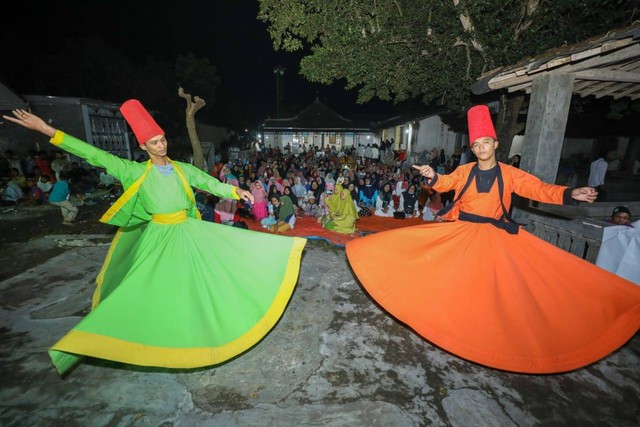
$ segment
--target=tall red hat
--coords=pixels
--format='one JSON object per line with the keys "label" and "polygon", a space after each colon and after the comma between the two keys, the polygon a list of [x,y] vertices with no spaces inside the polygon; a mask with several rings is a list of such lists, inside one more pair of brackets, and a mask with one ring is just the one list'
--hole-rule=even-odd
{"label": "tall red hat", "polygon": [[474,142],[479,138],[484,137],[491,137],[497,140],[496,134],[488,107],[485,105],[477,105],[470,108],[467,113],[470,145],[472,147]]}
{"label": "tall red hat", "polygon": [[133,131],[138,141],[139,145],[143,145],[152,138],[161,135],[165,135],[165,133],[155,121],[149,113],[139,101],[134,99],[130,99],[122,104],[120,110],[126,120]]}

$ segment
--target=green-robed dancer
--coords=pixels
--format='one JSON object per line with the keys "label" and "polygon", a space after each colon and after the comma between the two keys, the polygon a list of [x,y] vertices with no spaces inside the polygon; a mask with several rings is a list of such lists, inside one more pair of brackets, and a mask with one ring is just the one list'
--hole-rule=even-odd
{"label": "green-robed dancer", "polygon": [[149,162],[139,163],[119,158],[52,127],[39,117],[23,109],[13,110],[13,116],[2,116],[7,120],[50,137],[52,144],[86,160],[91,165],[104,168],[123,184],[125,191],[100,220],[119,227],[98,277],[91,312],[49,350],[50,358],[61,376],[87,356],[143,366],[170,368],[193,368],[219,364],[247,350],[263,338],[282,316],[297,281],[305,239],[257,232],[199,220],[192,186],[221,197],[254,201],[251,192],[221,182],[190,164],[170,160],[167,156],[168,143],[162,130],[138,100],[128,100],[120,109],[143,149],[149,154]]}

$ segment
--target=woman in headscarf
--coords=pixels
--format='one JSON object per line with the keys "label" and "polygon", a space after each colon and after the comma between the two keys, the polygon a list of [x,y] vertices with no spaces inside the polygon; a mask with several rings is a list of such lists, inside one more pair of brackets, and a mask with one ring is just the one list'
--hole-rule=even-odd
{"label": "woman in headscarf", "polygon": [[324,192],[326,188],[326,184],[325,180],[321,176],[317,176],[316,179],[319,188],[321,192]]}
{"label": "woman in headscarf", "polygon": [[282,191],[279,190],[277,185],[275,183],[271,183],[269,186],[267,194],[268,200],[272,200],[270,199],[274,196],[278,196],[278,197],[282,195]]}
{"label": "woman in headscarf", "polygon": [[305,196],[307,192],[307,190],[300,177],[296,176],[294,179],[294,186],[292,187],[292,191],[296,197],[300,200],[302,200]]}
{"label": "woman in headscarf", "polygon": [[428,221],[432,221],[437,219],[437,214],[442,210],[444,206],[441,199],[441,194],[437,192],[433,192],[425,206],[423,212],[423,220]]}
{"label": "woman in headscarf", "polygon": [[264,218],[268,216],[267,202],[268,198],[262,182],[259,180],[257,180],[252,183],[251,188],[251,192],[254,197],[254,202],[252,206],[252,210],[253,216],[256,221],[260,221]]}
{"label": "woman in headscarf", "polygon": [[[214,211],[219,215],[221,223],[228,223],[233,221],[238,207],[237,200],[230,198],[220,198],[214,207]],[[233,173],[228,165],[224,165],[219,175],[221,182],[238,187],[240,186],[237,178]]]}
{"label": "woman in headscarf", "polygon": [[283,180],[282,176],[278,167],[278,165],[276,165],[273,169],[273,176],[278,184],[282,184],[282,180]]}
{"label": "woman in headscarf", "polygon": [[408,189],[409,185],[409,178],[403,173],[399,171],[397,174],[397,180],[393,187],[392,196],[394,204],[394,207],[398,207],[398,210],[405,211],[401,207],[400,200],[402,193]]}
{"label": "woman in headscarf", "polygon": [[347,234],[353,234],[356,230],[355,224],[358,218],[358,214],[348,189],[344,188],[340,185],[336,185],[334,194],[326,197],[325,202],[328,208],[329,212],[322,220],[322,224],[324,228],[340,233]]}
{"label": "woman in headscarf", "polygon": [[276,186],[275,187],[280,194],[282,194],[284,189],[283,185],[281,184],[275,176],[273,176],[269,179],[268,184],[269,193],[271,196],[271,191],[272,186]]}
{"label": "woman in headscarf", "polygon": [[309,192],[311,192],[314,196],[317,203],[320,199],[320,195],[322,194],[322,190],[321,190],[317,180],[312,180],[311,182],[310,180],[310,185]]}
{"label": "woman in headscarf", "polygon": [[416,184],[411,183],[407,190],[403,191],[400,196],[399,205],[399,211],[404,212],[406,217],[414,217],[416,218],[420,216],[419,206],[418,201],[418,194],[416,191]]}
{"label": "woman in headscarf", "polygon": [[395,210],[393,207],[392,194],[392,188],[391,184],[387,180],[382,186],[381,190],[378,194],[376,201],[375,210],[374,214],[377,216],[388,217],[393,217]]}
{"label": "woman in headscarf", "polygon": [[318,201],[320,211],[319,214],[321,217],[327,215],[329,211],[327,206],[325,202],[325,199],[329,196],[333,194],[334,190],[334,185],[332,184],[326,184],[325,191],[320,194],[320,197]]}
{"label": "woman in headscarf", "polygon": [[332,169],[328,169],[326,172],[324,180],[325,181],[325,185],[330,184],[336,185],[336,181],[333,174],[333,170]]}
{"label": "woman in headscarf", "polygon": [[365,177],[360,177],[357,179],[357,183],[356,187],[358,190],[359,191],[363,188],[365,187]]}
{"label": "woman in headscarf", "polygon": [[288,196],[284,195],[280,197],[275,196],[271,198],[271,203],[273,207],[273,213],[276,220],[275,224],[268,226],[269,231],[280,233],[286,231],[293,229],[296,219],[294,206],[292,201]]}
{"label": "woman in headscarf", "polygon": [[297,178],[299,178],[301,184],[307,189],[308,181],[304,175],[304,173],[302,170],[298,170],[296,173]]}
{"label": "woman in headscarf", "polygon": [[358,209],[359,203],[359,194],[358,189],[355,185],[354,182],[350,182],[348,187],[347,187],[350,192],[351,197],[356,207],[356,209]]}
{"label": "woman in headscarf", "polygon": [[378,189],[373,185],[370,177],[366,177],[364,181],[364,186],[359,188],[359,192],[360,208],[371,208],[375,207],[376,200],[378,195]]}
{"label": "woman in headscarf", "polygon": [[344,175],[342,179],[342,183],[341,184],[343,188],[348,188],[352,180],[351,180],[349,176]]}
{"label": "woman in headscarf", "polygon": [[382,185],[379,174],[377,172],[373,171],[370,175],[370,179],[371,183],[376,189],[380,189]]}
{"label": "woman in headscarf", "polygon": [[221,182],[223,182],[227,183],[231,185],[238,186],[238,181],[237,177],[232,171],[229,165],[224,165],[219,175],[219,178]]}
{"label": "woman in headscarf", "polygon": [[284,191],[283,195],[288,196],[291,200],[294,206],[294,208],[299,206],[299,201],[298,199],[293,192],[290,186],[284,186]]}

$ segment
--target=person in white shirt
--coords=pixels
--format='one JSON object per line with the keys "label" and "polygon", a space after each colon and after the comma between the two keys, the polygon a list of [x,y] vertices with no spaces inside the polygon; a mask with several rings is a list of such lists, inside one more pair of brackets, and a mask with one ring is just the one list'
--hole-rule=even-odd
{"label": "person in white shirt", "polygon": [[604,158],[600,157],[593,161],[590,166],[590,174],[588,180],[588,186],[596,187],[604,185],[606,172],[608,167],[608,164]]}
{"label": "person in white shirt", "polygon": [[606,193],[604,187],[605,182],[605,178],[608,167],[608,162],[604,159],[604,155],[600,155],[597,159],[592,162],[590,166],[590,173],[587,184],[588,186],[596,188],[598,192],[598,197],[597,201],[601,201],[605,199]]}
{"label": "person in white shirt", "polygon": [[108,174],[107,170],[103,168],[100,170],[99,177],[99,188],[111,189],[115,185],[116,181],[115,177],[109,174]]}
{"label": "person in white shirt", "polygon": [[51,181],[51,177],[48,175],[43,175],[45,174],[41,175],[37,182],[37,186],[45,193],[47,194],[52,190],[53,186],[52,182]]}
{"label": "person in white shirt", "polygon": [[6,185],[4,189],[2,189],[0,200],[0,206],[14,205],[23,198],[23,192],[21,188],[16,181],[10,180]]}
{"label": "person in white shirt", "polygon": [[372,146],[371,153],[371,159],[374,160],[379,160],[380,156],[380,152],[378,147],[376,143]]}
{"label": "person in white shirt", "polygon": [[460,156],[460,161],[459,165],[462,165],[471,162],[471,152],[469,151],[467,146],[466,145],[462,147],[462,148]]}

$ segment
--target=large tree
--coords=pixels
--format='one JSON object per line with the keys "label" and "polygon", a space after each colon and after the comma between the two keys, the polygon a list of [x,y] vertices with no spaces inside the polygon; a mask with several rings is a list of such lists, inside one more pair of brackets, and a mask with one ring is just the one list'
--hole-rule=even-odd
{"label": "large tree", "polygon": [[[268,30],[276,50],[302,51],[301,74],[311,81],[326,84],[344,80],[346,90],[358,90],[358,103],[365,103],[375,97],[396,102],[419,97],[426,104],[437,104],[459,109],[467,107],[471,101],[469,87],[485,72],[559,45],[577,42],[615,27],[631,24],[638,17],[640,0],[352,0],[261,0],[258,18],[268,24]],[[504,96],[500,98],[500,109],[497,126],[499,133],[513,135],[517,130],[517,114],[523,103],[523,96]]]}
{"label": "large tree", "polygon": [[186,126],[193,151],[193,165],[204,171],[204,157],[201,142],[197,133],[197,129],[195,119],[195,113],[202,108],[206,106],[205,100],[197,96],[192,96],[191,94],[184,92],[184,90],[181,86],[178,90],[178,96],[184,99],[186,103],[185,112],[185,120]]}

